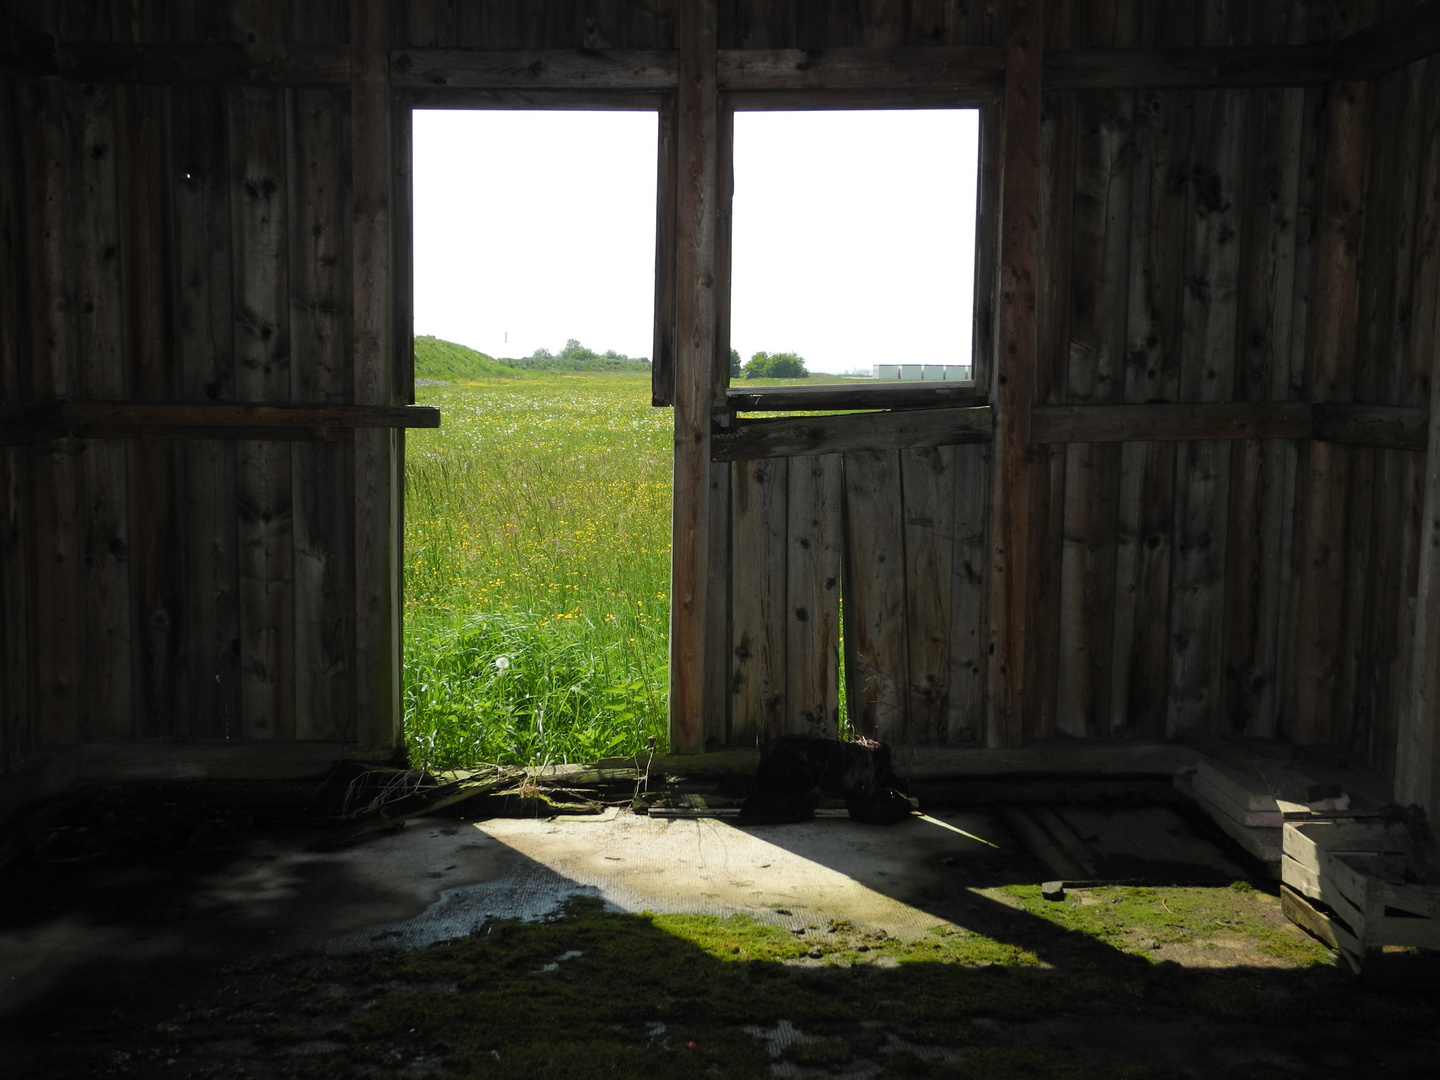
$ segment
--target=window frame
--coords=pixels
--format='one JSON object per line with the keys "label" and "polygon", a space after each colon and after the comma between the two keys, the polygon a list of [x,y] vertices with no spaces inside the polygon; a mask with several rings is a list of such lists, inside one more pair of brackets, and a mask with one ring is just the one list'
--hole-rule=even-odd
{"label": "window frame", "polygon": [[[921,92],[789,91],[730,91],[720,93],[718,168],[721,187],[718,259],[716,346],[712,375],[717,425],[724,429],[734,424],[737,413],[752,412],[802,416],[808,413],[971,407],[989,402],[995,340],[999,185],[1000,93],[992,91]],[[977,166],[974,288],[971,349],[972,381],[952,384],[901,383],[893,386],[825,385],[810,387],[735,387],[730,384],[731,227],[734,186],[733,167],[734,115],[743,111],[840,111],[935,110],[972,109],[979,111],[979,152]]]}

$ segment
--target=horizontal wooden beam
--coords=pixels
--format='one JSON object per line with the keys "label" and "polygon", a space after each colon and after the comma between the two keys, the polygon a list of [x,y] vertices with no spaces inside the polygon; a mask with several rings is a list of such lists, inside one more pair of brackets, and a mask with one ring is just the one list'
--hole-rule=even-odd
{"label": "horizontal wooden beam", "polygon": [[678,53],[673,50],[544,50],[488,51],[442,48],[418,48],[393,51],[390,66],[392,86],[415,88],[560,89],[659,90],[672,89],[678,84]]}
{"label": "horizontal wooden beam", "polygon": [[942,407],[963,404],[983,404],[987,395],[972,383],[918,382],[857,382],[850,384],[827,384],[812,386],[732,386],[727,390],[726,401],[728,407],[736,411],[814,411]]}
{"label": "horizontal wooden beam", "polygon": [[1323,83],[1331,79],[1336,57],[1331,45],[1307,46],[1259,46],[1150,49],[1069,49],[1046,52],[1044,82],[1047,89],[1075,90],[1086,89],[1215,88],[1238,87],[1291,87]]}
{"label": "horizontal wooden beam", "polygon": [[[42,35],[17,31],[8,38],[0,29],[0,63],[41,73],[54,71],[73,81],[162,84],[343,85],[350,79],[348,46],[248,44],[184,45],[115,43],[53,44]],[[718,55],[719,89],[740,94],[776,91],[880,92],[925,94],[997,90],[1003,84],[1005,53],[1001,47],[963,47],[796,50],[721,50]],[[390,84],[410,89],[656,91],[674,89],[678,81],[678,53],[673,50],[494,50],[459,48],[406,48],[390,53]],[[1155,49],[1056,49],[1045,54],[1045,85],[1052,89],[1101,89],[1304,86],[1327,81],[1337,72],[1336,47],[1318,45]],[[1425,15],[1433,4],[1406,18],[1416,31],[1410,38],[1354,35],[1342,71],[1379,72],[1435,51],[1435,31]]]}
{"label": "horizontal wooden beam", "polygon": [[70,436],[85,438],[154,438],[331,441],[348,439],[359,428],[439,428],[440,410],[430,406],[391,406],[300,404],[161,403],[39,401],[0,405],[0,445],[43,441]]}
{"label": "horizontal wooden beam", "polygon": [[732,429],[718,429],[712,434],[711,459],[717,461],[746,460],[868,450],[883,450],[984,442],[991,438],[991,410],[988,405],[975,407],[846,414],[826,416],[753,420],[742,422]]}
{"label": "horizontal wooden beam", "polygon": [[1366,28],[1339,41],[1336,45],[1335,79],[1348,81],[1371,79],[1440,52],[1440,0],[1429,0],[1410,9],[1401,16]]}
{"label": "horizontal wooden beam", "polygon": [[0,69],[10,70],[23,75],[42,76],[54,74],[56,69],[56,42],[50,35],[0,12]]}
{"label": "horizontal wooden beam", "polygon": [[1102,442],[1268,438],[1308,438],[1311,433],[1311,405],[1305,402],[1279,402],[1275,403],[1218,403],[1049,406],[1036,406],[1032,412],[1032,442],[1039,443]]}
{"label": "horizontal wooden beam", "polygon": [[997,90],[1004,84],[1005,49],[989,46],[932,48],[837,48],[818,50],[721,50],[717,58],[720,89],[738,91],[806,89],[961,90]]}
{"label": "horizontal wooden beam", "polygon": [[1425,408],[1388,407],[1383,406],[1315,404],[1313,431],[1316,440],[1340,444],[1420,451],[1427,450],[1428,440],[1429,410]]}
{"label": "horizontal wooden beam", "polygon": [[28,401],[24,402],[0,404],[0,445],[11,445],[46,441],[64,436],[60,401]]}
{"label": "horizontal wooden beam", "polygon": [[57,74],[71,81],[152,84],[335,86],[349,84],[349,48],[345,45],[295,45],[247,44],[181,45],[107,43],[99,44],[61,44],[56,53]]}
{"label": "horizontal wooden beam", "polygon": [[79,749],[78,775],[80,779],[107,782],[124,781],[279,780],[323,779],[337,764],[347,761],[378,762],[394,759],[393,749],[366,749],[351,743],[276,740],[250,741],[186,741],[162,742],[135,740],[97,741],[83,743]]}

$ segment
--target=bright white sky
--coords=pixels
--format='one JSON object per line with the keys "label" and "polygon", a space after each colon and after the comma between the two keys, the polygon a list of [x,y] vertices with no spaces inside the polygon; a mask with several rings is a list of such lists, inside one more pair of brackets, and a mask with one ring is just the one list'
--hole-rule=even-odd
{"label": "bright white sky", "polygon": [[[732,243],[732,343],[746,360],[755,350],[799,352],[813,371],[844,371],[902,358],[912,362],[969,363],[978,117],[975,111],[737,113]],[[557,352],[571,336],[593,349],[649,357],[652,346],[657,121],[654,113],[416,110],[414,123],[415,331],[454,340],[496,356],[526,356],[541,346]]]}

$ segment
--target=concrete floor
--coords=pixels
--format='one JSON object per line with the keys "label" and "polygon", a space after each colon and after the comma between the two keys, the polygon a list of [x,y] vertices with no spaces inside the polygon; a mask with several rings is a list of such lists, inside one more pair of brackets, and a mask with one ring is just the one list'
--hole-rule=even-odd
{"label": "concrete floor", "polygon": [[[665,819],[612,810],[598,816],[492,820],[424,819],[337,852],[309,851],[320,830],[300,827],[202,828],[186,843],[147,849],[103,846],[71,861],[17,861],[0,870],[0,1060],[22,1077],[68,1036],[55,1019],[116,1014],[117,1002],[138,1016],[158,1016],[190,987],[215,987],[216,976],[258,955],[328,953],[428,944],[469,934],[497,919],[542,919],[574,896],[598,897],[614,910],[748,915],[796,930],[840,920],[902,938],[919,936],[939,924],[973,922],[975,894],[994,884],[1036,884],[1049,875],[1003,826],[1003,815],[985,811],[942,811],[886,828],[828,816],[803,824],[739,828],[722,819]],[[1058,808],[1093,858],[1100,878],[1182,883],[1200,878],[1225,884],[1247,873],[1167,805]],[[1053,1017],[1026,1027],[1016,1038],[1054,1040],[1096,1054],[1113,1040],[1117,1049],[1144,1044],[1148,1058],[1187,1075],[1204,1075],[1179,1066],[1243,1043],[1247,1055],[1268,1038],[1261,1027],[1244,1035],[1198,1020],[1182,1039],[1142,1018]],[[1210,951],[1208,960],[1181,953],[1163,956],[1182,966],[1228,964],[1255,971],[1256,956]]]}
{"label": "concrete floor", "polygon": [[307,851],[313,830],[269,831],[214,850],[126,860],[101,859],[14,868],[8,916],[0,927],[0,1019],[67,990],[69,981],[100,966],[136,972],[168,961],[191,962],[245,948],[346,951],[380,945],[419,946],[467,934],[491,920],[542,918],[574,895],[598,896],[615,910],[751,915],[792,927],[841,918],[903,936],[917,934],[945,919],[943,860],[984,860],[996,850],[956,829],[1008,846],[1009,838],[984,814],[958,814],[882,828],[830,817],[800,824],[741,829],[718,819],[664,819],[611,810],[599,816],[532,820],[500,819],[471,823],[442,819],[423,820],[335,853]]}

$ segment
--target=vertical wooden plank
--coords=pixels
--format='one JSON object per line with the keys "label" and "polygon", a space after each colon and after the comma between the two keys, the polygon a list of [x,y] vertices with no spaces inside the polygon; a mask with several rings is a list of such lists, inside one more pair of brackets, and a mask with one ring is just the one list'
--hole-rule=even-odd
{"label": "vertical wooden plank", "polygon": [[731,279],[732,257],[732,215],[734,184],[733,165],[734,107],[723,99],[718,110],[716,149],[717,215],[715,249],[715,271],[717,279],[726,285],[715,292],[715,345],[711,363],[711,403],[718,415],[725,415],[727,390],[730,383],[729,353],[731,312],[729,283]]}
{"label": "vertical wooden plank", "polygon": [[1000,148],[1003,125],[998,101],[991,99],[980,106],[980,121],[975,243],[974,304],[972,322],[972,373],[978,389],[988,393],[996,348],[998,298],[998,256],[1000,185]]}
{"label": "vertical wooden plank", "polygon": [[[125,345],[131,392],[142,400],[172,400],[176,387],[170,303],[172,170],[169,125],[170,91],[162,87],[117,87],[117,130],[120,148],[126,322]],[[183,735],[181,588],[175,569],[180,563],[182,518],[176,504],[176,445],[142,439],[129,447],[131,574],[135,684],[135,733],[151,737]]]}
{"label": "vertical wooden plank", "polygon": [[[299,89],[293,96],[288,160],[291,362],[292,399],[307,402],[346,402],[353,396],[346,289],[349,282],[344,209],[349,200],[344,91]],[[296,737],[344,741],[351,737],[353,708],[354,581],[351,537],[353,447],[350,443],[298,442],[292,445],[296,662]]]}
{"label": "vertical wooden plank", "polygon": [[[33,449],[32,497],[35,591],[45,602],[37,607],[34,650],[37,683],[35,747],[66,746],[79,743],[80,642],[84,640],[81,603],[83,561],[78,532],[78,483],[75,440],[64,439]],[[31,386],[38,397],[65,398],[77,387],[74,316],[77,300],[69,270],[73,243],[67,227],[66,196],[72,165],[68,155],[70,115],[63,103],[66,90],[55,80],[31,80],[22,122],[23,142],[32,152],[23,155],[27,222],[26,264],[31,268]]]}
{"label": "vertical wooden plank", "polygon": [[676,259],[676,225],[678,169],[676,126],[677,122],[677,105],[675,95],[667,93],[661,102],[658,117],[656,236],[654,323],[652,355],[652,405],[659,407],[674,405],[675,375],[677,270]]}
{"label": "vertical wooden plank", "polygon": [[707,603],[710,619],[705,665],[705,685],[702,697],[704,713],[704,740],[706,747],[722,747],[730,744],[731,665],[733,659],[731,605],[732,570],[731,493],[731,463],[711,463],[709,492],[710,504],[707,588]]}
{"label": "vertical wooden plank", "polygon": [[1427,366],[1430,384],[1428,445],[1421,476],[1423,495],[1415,575],[1414,624],[1406,691],[1396,735],[1395,793],[1398,804],[1423,806],[1430,821],[1440,820],[1440,525],[1440,249],[1440,107],[1436,103],[1440,80],[1440,63],[1433,58],[1427,62],[1425,101],[1429,107],[1421,122],[1426,152],[1422,159],[1423,206],[1417,238],[1415,326],[1416,367]]}
{"label": "vertical wooden plank", "polygon": [[716,0],[700,0],[681,6],[678,104],[677,264],[675,442],[673,502],[670,669],[670,740],[672,752],[698,752],[704,748],[703,702],[708,596],[704,573],[709,564],[710,412],[717,347],[716,290],[728,293],[728,282],[717,280],[716,240],[719,222],[717,144],[719,125],[716,65]]}
{"label": "vertical wooden plank", "polygon": [[[1280,633],[1289,573],[1286,544],[1292,510],[1294,447],[1281,440],[1250,440],[1232,447],[1225,615],[1223,728],[1253,735],[1274,736],[1279,720]],[[1285,400],[1290,394],[1289,371],[1297,287],[1296,273],[1302,173],[1304,90],[1251,91],[1244,221],[1236,396],[1248,401]]]}
{"label": "vertical wooden plank", "polygon": [[629,23],[627,31],[626,46],[636,48],[671,49],[675,47],[676,22],[675,5],[679,0],[641,0],[626,5]]}
{"label": "vertical wooden plank", "polygon": [[[1315,261],[1312,343],[1311,398],[1317,402],[1349,401],[1352,388],[1358,313],[1358,259],[1361,234],[1367,87],[1364,83],[1336,83],[1331,86],[1327,109]],[[1333,731],[1345,565],[1346,495],[1349,484],[1349,452],[1329,444],[1313,441],[1305,447],[1301,466],[1303,491],[1295,624],[1294,709],[1286,734],[1296,743],[1326,742]]]}
{"label": "vertical wooden plank", "polygon": [[[180,398],[192,401],[235,400],[232,243],[228,149],[229,114],[225,90],[214,88],[181,88],[174,90],[174,169],[175,333]],[[236,444],[231,441],[188,441],[181,450],[180,498],[186,522],[182,555],[186,582],[182,612],[187,729],[196,738],[238,737],[240,708],[238,578],[238,520],[235,493]]]}
{"label": "vertical wooden plank", "polygon": [[848,714],[852,732],[899,745],[908,741],[907,707],[909,666],[906,633],[905,555],[899,451],[867,451],[845,454],[843,494],[844,542],[843,607]]}
{"label": "vertical wooden plank", "polygon": [[838,730],[839,709],[838,686],[841,555],[841,491],[843,459],[840,455],[817,455],[789,460],[786,539],[787,559],[786,581],[785,710],[784,730],[834,738]]}
{"label": "vertical wooden plank", "polygon": [[991,399],[995,419],[992,497],[990,608],[991,657],[986,744],[996,748],[1017,743],[1035,692],[1024,683],[1031,594],[1029,567],[1031,541],[1028,509],[1036,486],[1036,471],[1030,449],[1030,409],[1033,401],[1037,346],[1035,328],[1039,266],[1037,207],[1040,183],[1039,156],[1043,22],[1038,0],[1014,0],[1010,3],[1001,165],[998,335]]}
{"label": "vertical wooden plank", "polygon": [[[73,394],[82,399],[121,400],[130,395],[124,352],[126,333],[121,268],[129,253],[122,250],[120,201],[116,164],[122,150],[116,127],[116,94],[111,87],[66,87],[72,168],[66,208],[74,238],[68,272],[75,291],[75,326],[78,379]],[[126,519],[128,500],[126,444],[109,440],[76,441],[80,499],[81,545],[86,614],[82,624],[83,679],[80,686],[81,730],[87,737],[127,737],[135,734],[132,688],[130,563],[133,549]]]}
{"label": "vertical wooden plank", "polygon": [[951,556],[951,583],[949,710],[946,728],[946,742],[972,746],[980,740],[985,728],[988,634],[986,624],[986,572],[988,564],[987,522],[989,514],[990,447],[984,444],[955,446],[954,450],[954,546]]}
{"label": "vertical wooden plank", "polygon": [[964,43],[951,40],[963,26],[964,0],[909,0],[908,9],[906,44],[913,47],[940,46]]}
{"label": "vertical wooden plank", "polygon": [[907,665],[907,743],[935,744],[947,740],[950,712],[950,666],[952,626],[952,563],[955,547],[955,446],[900,451],[899,456],[902,504]]}
{"label": "vertical wooden plank", "polygon": [[[1081,136],[1076,171],[1067,374],[1067,402],[1102,403],[1117,400],[1123,388],[1123,353],[1127,310],[1133,97],[1124,94],[1107,93],[1082,96],[1078,119]],[[1056,716],[1059,732],[1077,737],[1100,734],[1108,718],[1116,548],[1115,535],[1120,446],[1073,444],[1066,448]]]}
{"label": "vertical wooden plank", "polygon": [[[0,767],[8,767],[30,749],[34,714],[31,691],[33,666],[29,646],[33,630],[30,580],[34,577],[27,541],[31,523],[27,503],[29,464],[29,447],[13,446],[0,451]],[[0,73],[0,264],[8,269],[0,283],[0,325],[7,328],[0,336],[0,400],[16,400],[28,395],[28,304],[26,296],[28,275],[20,274],[27,252],[19,122],[25,99],[18,79]]]}
{"label": "vertical wooden plank", "polygon": [[[1184,91],[1141,91],[1135,109],[1135,168],[1132,178],[1132,218],[1124,397],[1127,402],[1178,399],[1184,284],[1183,254],[1188,225],[1186,198],[1193,124],[1193,93]],[[1158,737],[1164,734],[1169,682],[1169,630],[1175,494],[1175,443],[1126,443],[1121,450],[1109,730],[1116,736]],[[1194,4],[1138,5],[1138,43],[1142,46],[1182,46],[1194,43]]]}
{"label": "vertical wooden plank", "polygon": [[[1189,197],[1190,235],[1186,250],[1186,289],[1181,338],[1180,396],[1187,401],[1229,401],[1234,379],[1238,271],[1240,178],[1245,126],[1245,94],[1234,91],[1201,91],[1196,95],[1195,154]],[[1223,625],[1226,522],[1230,468],[1230,444],[1214,441],[1181,443],[1177,450],[1175,537],[1172,568],[1170,691],[1167,733],[1212,729],[1218,722],[1222,681],[1221,632]]]}
{"label": "vertical wooden plank", "polygon": [[[241,401],[286,401],[291,399],[287,217],[285,203],[285,92],[246,88],[231,94],[232,219],[234,254],[236,391]],[[237,446],[237,485],[240,535],[241,731],[249,738],[293,738],[295,727],[293,511],[291,443],[247,440]]]}
{"label": "vertical wooden plank", "polygon": [[788,458],[735,462],[731,472],[731,677],[730,730],[732,745],[749,747],[785,731],[787,678],[787,518]]}
{"label": "vertical wooden plank", "polygon": [[[388,79],[390,32],[389,5],[382,0],[353,0],[351,7],[351,292],[353,307],[353,400],[360,404],[388,404],[400,400],[393,353],[392,302],[393,265],[391,207],[392,102]],[[402,746],[400,557],[401,441],[394,429],[357,431],[354,444],[355,618],[355,739],[362,747],[377,750]]]}

